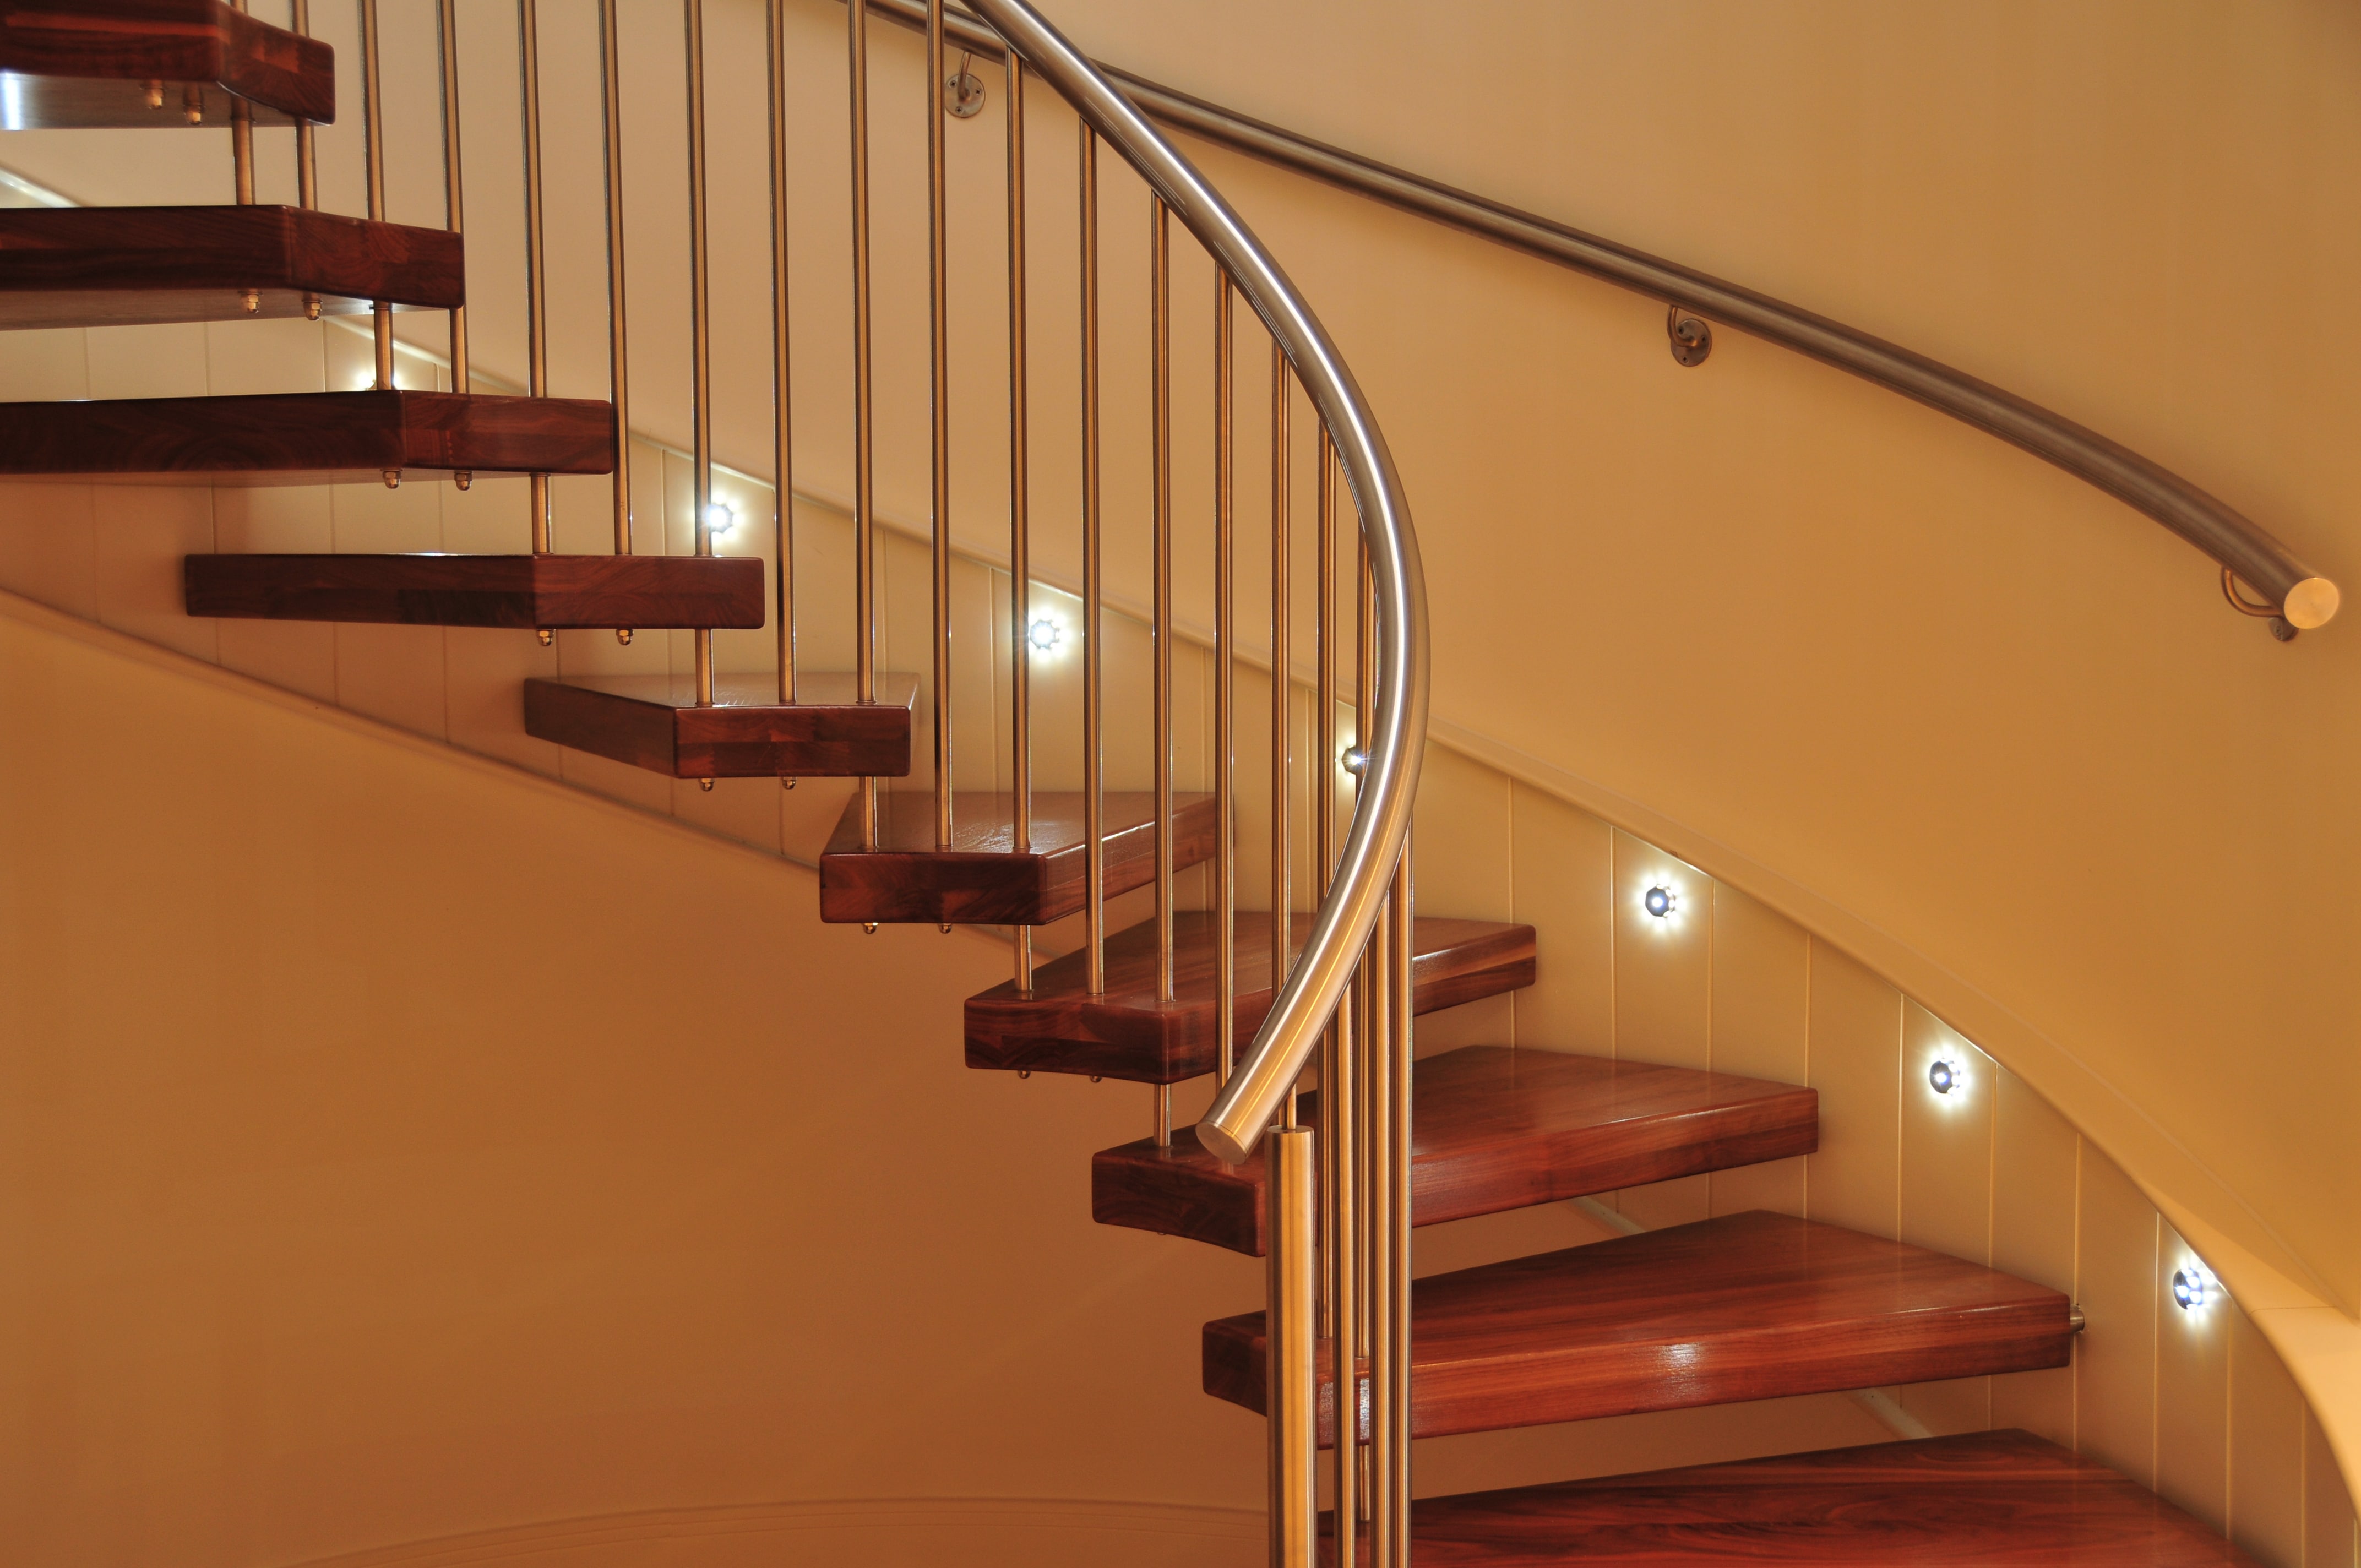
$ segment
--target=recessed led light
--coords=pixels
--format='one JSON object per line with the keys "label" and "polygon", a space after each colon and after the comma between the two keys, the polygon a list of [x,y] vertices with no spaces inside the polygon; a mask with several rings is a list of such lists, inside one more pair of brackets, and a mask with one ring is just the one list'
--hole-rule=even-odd
{"label": "recessed led light", "polygon": [[1362,773],[1367,766],[1369,759],[1367,751],[1356,745],[1347,749],[1342,753],[1341,763],[1346,773],[1356,775]]}
{"label": "recessed led light", "polygon": [[734,509],[725,503],[714,502],[707,506],[704,516],[707,532],[710,537],[719,538],[730,532],[736,525],[737,518]]}
{"label": "recessed led light", "polygon": [[1657,884],[1647,889],[1642,901],[1643,907],[1650,916],[1661,919],[1669,917],[1677,908],[1677,896],[1671,888]]}
{"label": "recessed led light", "polygon": [[2191,1262],[2175,1272],[2171,1283],[2171,1292],[2176,1304],[2185,1310],[2198,1310],[2207,1306],[2219,1292],[2218,1282],[2200,1265]]}
{"label": "recessed led light", "polygon": [[1928,1068],[1928,1080],[1931,1088],[1938,1094],[1948,1095],[1964,1089],[1967,1077],[1963,1064],[1951,1058],[1938,1058]]}
{"label": "recessed led light", "polygon": [[1032,620],[1027,629],[1027,641],[1036,654],[1044,655],[1055,653],[1062,647],[1064,637],[1064,627],[1053,619],[1043,617]]}

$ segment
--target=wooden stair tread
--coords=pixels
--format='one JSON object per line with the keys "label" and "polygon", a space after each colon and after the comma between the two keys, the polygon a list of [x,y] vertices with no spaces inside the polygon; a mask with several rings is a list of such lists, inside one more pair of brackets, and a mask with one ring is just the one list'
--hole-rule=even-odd
{"label": "wooden stair tread", "polygon": [[[970,999],[965,1006],[967,1066],[979,1069],[1078,1073],[1150,1082],[1179,1082],[1215,1069],[1215,932],[1211,915],[1183,910],[1175,916],[1175,1002],[1156,1001],[1156,935],[1152,921],[1114,934],[1106,943],[1106,989],[1099,997],[1088,993],[1082,952],[1066,954],[1037,969],[1031,996],[1019,994],[1012,980]],[[1422,1014],[1530,985],[1535,975],[1534,933],[1530,926],[1422,916],[1413,921],[1413,1007]],[[1233,1036],[1242,1052],[1271,1006],[1269,914],[1240,911],[1235,916],[1236,999]],[[1292,918],[1292,949],[1308,938],[1312,917],[1301,912]]]}
{"label": "wooden stair tread", "polygon": [[[1081,911],[1085,896],[1084,797],[1080,792],[1036,791],[1032,798],[1031,849],[1023,854],[1014,852],[1014,797],[1005,793],[954,791],[952,848],[938,850],[932,793],[909,791],[880,795],[878,849],[861,849],[860,799],[850,801],[820,862],[822,919],[832,923],[1048,924]],[[1105,893],[1111,898],[1153,881],[1155,851],[1152,792],[1104,793]],[[1212,857],[1218,821],[1211,794],[1181,793],[1174,796],[1174,862],[1180,870]]]}
{"label": "wooden stair tread", "polygon": [[[1768,1212],[1752,1212],[1422,1278],[1412,1286],[1412,1432],[1423,1436],[2066,1365],[2070,1356],[2070,1303],[2063,1294],[1930,1250]],[[1259,1410],[1265,1396],[1261,1312],[1209,1322],[1202,1336],[1205,1391]],[[1323,1371],[1320,1420],[1323,1442],[1333,1429],[1333,1383]]]}
{"label": "wooden stair tread", "polygon": [[0,476],[93,482],[235,484],[381,483],[386,471],[412,475],[522,473],[607,474],[613,468],[614,424],[611,405],[601,401],[395,390],[0,403]]}
{"label": "wooden stair tread", "polygon": [[[203,206],[32,208],[0,211],[0,328],[60,327],[303,316],[308,297],[318,299],[323,314],[365,313],[373,301],[445,310],[466,303],[462,236],[443,230],[379,223],[289,206]],[[248,290],[256,295],[256,310],[245,308]]]}
{"label": "wooden stair tread", "polygon": [[[1429,1224],[1813,1152],[1817,1146],[1817,1092],[1811,1089],[1686,1069],[1477,1045],[1419,1060],[1413,1069],[1412,1181],[1414,1223]],[[1243,1165],[1230,1168],[1197,1143],[1193,1127],[1177,1131],[1170,1149],[1145,1139],[1098,1153],[1093,1160],[1093,1213],[1096,1222],[1181,1235],[1262,1256],[1264,1166],[1259,1149]],[[1318,1125],[1318,1096],[1305,1096],[1304,1119]]]}
{"label": "wooden stair tread", "polygon": [[2255,1559],[2138,1484],[2064,1448],[2019,1431],[1997,1431],[1417,1500],[1412,1506],[1411,1537],[1421,1568],[1536,1568],[1570,1563],[1656,1568],[1786,1563],[1850,1568],[2254,1568]]}
{"label": "wooden stair tread", "polygon": [[[298,118],[330,124],[335,115],[334,53],[328,45],[267,24],[217,0],[0,0],[0,102],[7,107],[0,129],[187,126],[192,94],[203,126],[217,128],[229,124],[233,96],[248,103],[256,125],[289,125]],[[160,103],[150,104],[153,86],[160,86]]]}
{"label": "wooden stair tread", "polygon": [[529,678],[524,684],[524,725],[529,735],[679,778],[906,775],[910,766],[911,711],[918,683],[912,674],[878,674],[873,704],[856,701],[856,676],[848,673],[798,673],[796,704],[779,705],[775,674],[716,674],[713,707],[697,707],[694,680],[686,675]]}
{"label": "wooden stair tread", "polygon": [[194,554],[184,558],[186,613],[204,617],[515,628],[758,628],[764,622],[763,563],[754,558],[638,555],[476,555],[417,554]]}

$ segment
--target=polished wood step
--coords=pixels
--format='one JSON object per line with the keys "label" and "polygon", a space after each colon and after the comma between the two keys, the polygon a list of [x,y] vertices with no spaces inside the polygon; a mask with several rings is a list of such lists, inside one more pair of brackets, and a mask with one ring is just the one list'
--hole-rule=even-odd
{"label": "polished wood step", "polygon": [[[1105,992],[1093,997],[1087,989],[1083,953],[1066,954],[1037,969],[1031,995],[1021,994],[1012,981],[970,999],[965,1008],[967,1065],[976,1069],[1074,1073],[1164,1084],[1213,1072],[1216,1063],[1215,928],[1209,914],[1183,911],[1175,916],[1175,1001],[1159,1004],[1156,990],[1156,931],[1150,921],[1115,934],[1107,939]],[[1535,976],[1534,932],[1530,926],[1421,916],[1413,922],[1413,1007],[1421,1014],[1531,985]],[[1272,1004],[1268,912],[1239,912],[1235,917],[1234,1041],[1243,1053]],[[1312,916],[1299,912],[1292,921],[1291,950],[1300,950],[1311,929]]]}
{"label": "polished wood step", "polygon": [[230,122],[233,97],[247,102],[257,125],[289,125],[298,118],[327,124],[335,119],[335,56],[329,46],[247,16],[223,0],[0,0],[0,129],[125,127],[225,126]]}
{"label": "polished wood step", "polygon": [[614,425],[611,405],[601,401],[395,390],[0,403],[0,477],[144,484],[285,485],[383,481],[383,476],[516,473],[607,474],[613,466]]}
{"label": "polished wood step", "polygon": [[759,628],[764,620],[763,564],[756,558],[634,555],[475,555],[422,554],[199,554],[184,558],[186,613],[203,617],[531,629],[610,628]]}
{"label": "polished wood step", "polygon": [[[1014,799],[1005,793],[954,792],[952,846],[939,850],[932,792],[912,790],[880,794],[877,849],[862,849],[861,799],[851,800],[819,863],[822,920],[840,923],[1048,924],[1081,911],[1085,896],[1084,796],[1079,792],[1034,792],[1029,851],[1014,851]],[[1109,898],[1148,883],[1155,873],[1154,795],[1148,792],[1108,792],[1103,796],[1106,894]],[[1188,792],[1175,795],[1174,862],[1180,870],[1212,857],[1217,836],[1213,795]]]}
{"label": "polished wood step", "polygon": [[1413,1556],[1422,1568],[1550,1568],[1574,1563],[1607,1568],[1722,1568],[1771,1564],[1846,1568],[2255,1568],[2255,1560],[2200,1521],[2108,1468],[2022,1431],[1997,1431],[1417,1500],[1411,1507]]}
{"label": "polished wood step", "polygon": [[[2063,1294],[1937,1252],[1781,1214],[1752,1212],[1418,1279],[1412,1287],[1412,1434],[1426,1436],[2067,1365],[2070,1357],[2070,1302]],[[1202,1335],[1205,1391],[1259,1410],[1264,1401],[1263,1315],[1258,1312],[1207,1323]],[[1323,1444],[1334,1433],[1334,1381],[1323,1367],[1319,1422]],[[1360,1377],[1362,1425],[1367,1431],[1366,1376]]]}
{"label": "polished wood step", "polygon": [[[1814,1152],[1817,1146],[1817,1091],[1807,1088],[1684,1069],[1494,1046],[1473,1046],[1418,1060],[1412,1079],[1412,1223],[1424,1225]],[[1242,1166],[1229,1167],[1197,1143],[1194,1128],[1183,1128],[1166,1149],[1148,1138],[1100,1152],[1093,1159],[1093,1214],[1096,1222],[1189,1237],[1257,1255],[1264,1255],[1263,1163],[1259,1148]],[[1319,1096],[1307,1095],[1301,1113],[1309,1124],[1319,1125]]]}
{"label": "polished wood step", "polygon": [[878,674],[873,703],[859,704],[852,674],[799,674],[794,705],[778,705],[775,674],[717,674],[711,707],[697,706],[694,679],[687,675],[599,676],[526,680],[522,708],[528,735],[677,778],[901,776],[910,768],[911,709],[917,687],[915,674]]}
{"label": "polished wood step", "polygon": [[0,209],[0,328],[41,328],[305,316],[316,300],[320,314],[366,313],[376,300],[414,308],[450,309],[466,303],[462,236],[444,230],[374,222],[292,207],[254,205]]}

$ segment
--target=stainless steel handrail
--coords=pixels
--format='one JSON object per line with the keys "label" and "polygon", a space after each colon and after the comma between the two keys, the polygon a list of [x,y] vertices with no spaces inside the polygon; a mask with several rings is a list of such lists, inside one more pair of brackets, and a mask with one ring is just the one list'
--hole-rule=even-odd
{"label": "stainless steel handrail", "polygon": [[1314,916],[1308,938],[1257,1036],[1198,1128],[1201,1143],[1229,1162],[1242,1161],[1256,1145],[1301,1077],[1375,927],[1408,833],[1422,757],[1429,703],[1426,609],[1422,573],[1406,501],[1389,450],[1360,390],[1327,334],[1283,271],[1223,199],[1115,84],[1022,0],[968,0],[970,4],[1147,183],[1213,258],[1271,332],[1334,440],[1359,513],[1377,598],[1376,702],[1361,791],[1329,892]]}
{"label": "stainless steel handrail", "polygon": [[[2114,496],[2167,527],[2265,598],[2282,638],[2326,624],[2338,611],[2341,591],[2250,518],[2181,477],[2088,427],[1968,374],[1809,311],[1611,241],[1298,135],[1109,66],[1099,66],[1146,115],[1172,128],[1664,302],[1689,313],[1793,349],[1900,393],[2009,442]],[[869,0],[872,11],[899,23],[923,25],[925,6],[911,0]],[[986,30],[954,16],[950,28],[963,48],[997,51]]]}

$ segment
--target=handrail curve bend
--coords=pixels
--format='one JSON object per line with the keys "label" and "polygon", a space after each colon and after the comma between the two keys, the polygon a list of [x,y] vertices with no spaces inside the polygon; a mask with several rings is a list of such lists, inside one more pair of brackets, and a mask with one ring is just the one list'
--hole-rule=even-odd
{"label": "handrail curve bend", "polygon": [[1359,518],[1376,597],[1373,723],[1356,804],[1328,893],[1316,912],[1305,944],[1258,1031],[1197,1128],[1202,1145],[1235,1165],[1248,1157],[1303,1072],[1375,928],[1407,839],[1422,758],[1430,700],[1426,603],[1422,572],[1407,502],[1389,451],[1359,388],[1323,327],[1283,271],[1224,201],[1114,82],[1022,0],[966,0],[969,5],[1137,172],[1213,257],[1273,334],[1334,440]]}
{"label": "handrail curve bend", "polygon": [[[1651,297],[1711,322],[1743,331],[1861,377],[2015,444],[2113,496],[2168,528],[2264,598],[2275,634],[2283,640],[2329,623],[2341,607],[2341,589],[2257,522],[2191,481],[2081,423],[1952,367],[1780,300],[1572,227],[1310,138],[1110,66],[1097,66],[1141,111],[1166,126]],[[924,21],[919,0],[868,0],[874,11],[896,22]],[[997,42],[954,16],[951,27],[963,47],[994,48]]]}

